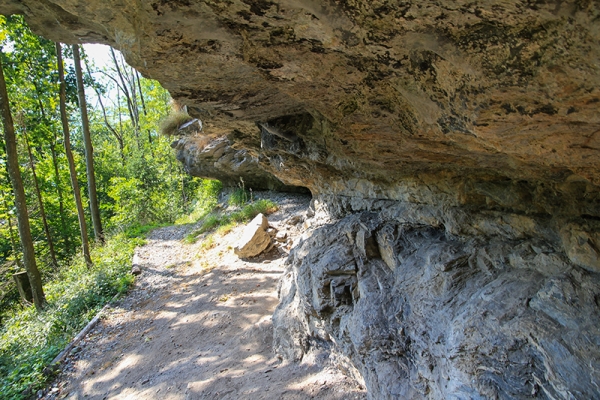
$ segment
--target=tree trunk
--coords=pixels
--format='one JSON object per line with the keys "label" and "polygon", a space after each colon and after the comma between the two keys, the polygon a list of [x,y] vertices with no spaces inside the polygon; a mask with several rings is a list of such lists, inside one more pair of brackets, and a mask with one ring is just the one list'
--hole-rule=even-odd
{"label": "tree trunk", "polygon": [[69,236],[67,231],[67,227],[64,204],[62,188],[60,180],[59,168],[58,159],[55,147],[57,142],[56,133],[54,139],[50,146],[54,170],[54,178],[57,190],[58,200],[59,198],[59,209],[61,221],[62,235],[65,249],[70,249],[70,241]]}
{"label": "tree trunk", "polygon": [[[122,135],[117,132],[109,122],[107,116],[106,109],[102,101],[102,97],[97,87],[93,84],[93,88],[97,95],[98,101],[101,107],[103,114],[105,124],[115,137],[117,139],[121,158],[122,164],[125,167],[124,143]],[[85,61],[85,64],[88,75],[92,76],[87,61]]]}
{"label": "tree trunk", "polygon": [[47,239],[49,251],[54,269],[58,271],[58,264],[55,253],[53,241],[51,236],[43,202],[38,182],[32,153],[29,141],[25,130],[23,130],[27,150],[29,159],[30,167],[33,175],[34,187],[38,201],[40,209],[40,213],[46,238]]}
{"label": "tree trunk", "polygon": [[56,50],[58,61],[58,69],[60,85],[60,108],[61,120],[63,128],[65,152],[68,160],[71,182],[74,194],[78,217],[81,235],[83,255],[87,265],[91,267],[92,263],[89,247],[89,244],[86,224],[84,210],[82,205],[81,194],[76,174],[76,170],[70,143],[70,136],[67,116],[66,111],[66,84],[64,74],[61,45],[57,41],[56,46]]}
{"label": "tree trunk", "polygon": [[1,59],[2,54],[0,50],[0,98],[2,118],[7,158],[7,165],[14,192],[19,234],[23,250],[23,259],[28,278],[32,289],[34,303],[37,310],[41,310],[45,304],[45,297],[42,286],[41,276],[36,264],[33,242],[30,229],[28,212],[23,184],[19,168],[15,132],[9,104],[8,96]]}
{"label": "tree trunk", "polygon": [[[63,244],[65,249],[70,249],[70,241],[67,232],[67,228],[62,191],[60,180],[59,170],[57,156],[55,147],[57,142],[57,134],[53,129],[53,140],[50,144],[50,147],[52,158],[55,175],[54,179],[57,191],[59,202],[59,210],[61,222],[61,235],[63,238]],[[42,99],[42,95],[40,90],[34,80],[33,84],[36,90],[36,95],[42,118],[42,124],[48,124],[48,121]]]}
{"label": "tree trunk", "polygon": [[17,261],[20,257],[19,252],[15,239],[14,231],[12,221],[12,219],[10,215],[10,210],[7,202],[5,197],[3,197],[3,204],[6,210],[7,216],[7,221],[9,230],[9,234],[12,248],[14,257]]}
{"label": "tree trunk", "polygon": [[121,87],[126,98],[127,105],[130,116],[134,129],[138,149],[142,149],[139,140],[139,119],[135,116],[137,115],[135,111],[133,101],[132,103],[132,98],[128,89],[128,86],[123,74],[115,53],[111,46],[110,50],[113,60],[117,74],[121,83]]}
{"label": "tree trunk", "polygon": [[21,272],[13,274],[13,278],[16,284],[19,293],[21,297],[26,304],[30,303],[34,300],[31,286],[26,272]]}
{"label": "tree trunk", "polygon": [[145,102],[143,95],[141,84],[139,76],[139,72],[135,71],[135,76],[137,83],[138,88],[143,111],[144,115],[147,116],[147,114]]}
{"label": "tree trunk", "polygon": [[88,181],[88,190],[90,205],[90,212],[96,240],[102,243],[104,242],[104,236],[101,221],[97,197],[95,175],[93,159],[93,147],[91,139],[85,94],[83,82],[79,49],[79,45],[72,45],[75,66],[79,104],[82,122],[82,126],[84,142],[87,175]]}

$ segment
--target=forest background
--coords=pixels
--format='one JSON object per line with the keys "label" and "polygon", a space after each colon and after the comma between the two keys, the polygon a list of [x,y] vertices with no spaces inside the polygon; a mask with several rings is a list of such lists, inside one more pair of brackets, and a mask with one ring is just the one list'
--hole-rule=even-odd
{"label": "forest background", "polygon": [[[156,81],[145,79],[125,62],[120,53],[111,51],[105,66],[98,67],[81,51],[82,81],[86,89],[87,112],[93,147],[93,166],[101,231],[97,231],[90,212],[89,172],[86,168],[83,121],[74,60],[78,47],[62,45],[61,55],[64,60],[64,110],[70,134],[65,136],[61,112],[61,83],[57,45],[32,33],[20,16],[0,17],[0,52],[15,135],[19,169],[22,176],[33,248],[43,288],[43,304],[36,304],[37,309],[20,298],[13,275],[24,270],[22,238],[19,234],[14,192],[7,161],[7,140],[1,141],[0,150],[0,398],[30,398],[53,376],[49,363],[81,327],[115,294],[125,292],[133,280],[129,272],[133,250],[148,229],[161,224],[171,224],[196,210],[196,217],[215,203],[221,183],[190,177],[174,158],[169,137],[160,134],[161,120],[164,127],[174,123],[170,95]],[[87,261],[82,253],[86,225],[92,254]],[[71,182],[67,150],[72,152],[77,182]],[[75,195],[80,192],[85,225],[79,222]],[[175,113],[177,123],[181,121],[181,113]]]}

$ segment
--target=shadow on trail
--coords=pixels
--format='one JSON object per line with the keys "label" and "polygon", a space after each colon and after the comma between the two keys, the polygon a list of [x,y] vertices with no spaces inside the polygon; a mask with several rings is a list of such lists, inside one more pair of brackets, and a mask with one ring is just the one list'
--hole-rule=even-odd
{"label": "shadow on trail", "polygon": [[[313,382],[312,376],[321,367],[281,363],[272,351],[272,329],[271,316],[277,304],[276,287],[283,269],[282,260],[276,263],[248,263],[241,261],[235,265],[222,265],[209,271],[186,271],[176,267],[166,269],[149,264],[142,265],[143,273],[161,280],[152,284],[142,282],[132,290],[136,300],[127,305],[127,297],[112,313],[123,317],[103,321],[95,354],[90,354],[83,376],[70,384],[68,398],[77,399],[172,399],[299,399],[320,398],[335,399],[364,398],[364,393],[351,394],[322,380]],[[169,265],[169,260],[165,260],[164,265]]]}

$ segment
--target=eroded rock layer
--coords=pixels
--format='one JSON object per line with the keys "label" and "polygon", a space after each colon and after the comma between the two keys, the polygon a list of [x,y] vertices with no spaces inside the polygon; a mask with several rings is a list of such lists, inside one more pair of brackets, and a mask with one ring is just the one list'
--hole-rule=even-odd
{"label": "eroded rock layer", "polygon": [[[516,214],[496,212],[467,212],[463,209],[386,201],[366,202],[362,199],[338,198],[316,203],[328,208],[335,204],[337,209],[317,210],[317,214],[347,216],[320,224],[291,252],[286,273],[280,289],[280,304],[274,316],[276,350],[292,359],[300,359],[311,352],[346,355],[364,379],[371,399],[594,398],[598,395],[600,348],[600,283],[596,268],[586,268],[564,252],[556,231],[556,222],[549,218],[534,219]],[[587,247],[587,237],[565,233],[565,240]],[[363,205],[368,211],[347,213]],[[573,251],[585,257],[583,248]]]}
{"label": "eroded rock layer", "polygon": [[241,174],[257,186],[305,186],[315,195],[316,217],[307,222],[306,239],[292,252],[276,316],[276,348],[298,359],[315,345],[349,361],[364,378],[372,398],[592,398],[599,397],[600,197],[600,2],[585,0],[549,1],[392,1],[232,0],[224,1],[42,0],[0,0],[0,13],[22,13],[36,32],[60,42],[100,42],[116,47],[146,76],[158,79],[193,116],[204,121],[205,134],[180,138],[175,146],[189,173],[237,182]]}

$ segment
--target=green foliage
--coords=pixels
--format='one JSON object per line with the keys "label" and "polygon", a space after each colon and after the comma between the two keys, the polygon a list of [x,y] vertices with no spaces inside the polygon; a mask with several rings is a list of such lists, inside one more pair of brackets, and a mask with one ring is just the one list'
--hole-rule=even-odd
{"label": "green foliage", "polygon": [[[75,254],[80,246],[80,235],[62,139],[54,42],[33,35],[21,16],[0,17],[0,43],[14,119],[35,249],[43,279],[48,305],[44,312],[36,313],[33,308],[21,309],[11,276],[18,269],[5,263],[21,258],[11,188],[3,165],[4,153],[0,145],[0,267],[0,339],[0,398],[19,398],[26,387],[39,388],[47,378],[42,372],[44,367],[88,320],[116,293],[124,293],[134,280],[128,272],[133,248],[141,242],[138,238],[153,227],[175,221],[182,215],[188,215],[187,221],[197,221],[207,216],[216,206],[221,184],[217,181],[202,180],[188,176],[173,156],[169,138],[159,134],[159,124],[170,112],[170,95],[155,81],[141,78],[130,93],[134,98],[129,105],[136,110],[131,113],[124,96],[111,78],[117,81],[116,72],[104,66],[101,76],[93,65],[83,80],[100,94],[104,107],[88,98],[88,110],[93,143],[98,198],[101,208],[101,218],[109,239],[107,245],[93,249],[94,266],[89,270]],[[88,204],[86,171],[73,68],[67,67],[67,104],[72,146],[83,203]],[[26,152],[25,135],[31,148],[42,199],[60,266],[57,272],[49,267],[48,248],[39,213],[39,204],[34,192],[33,175]],[[186,122],[190,117],[170,116],[173,124]],[[70,58],[69,49],[65,46],[65,58]],[[121,66],[129,74],[135,72]],[[8,221],[13,225],[12,233]]]}
{"label": "green foliage", "polygon": [[167,224],[152,223],[150,224],[143,225],[136,223],[131,226],[125,231],[122,233],[128,238],[136,238],[145,237],[146,234],[155,229],[161,227],[169,225]]}
{"label": "green foliage", "polygon": [[232,192],[228,200],[228,205],[240,207],[242,206],[251,200],[251,192],[247,191],[244,187],[239,187]]}
{"label": "green foliage", "polygon": [[179,127],[187,122],[191,121],[193,118],[189,116],[186,112],[180,111],[174,111],[168,115],[161,121],[160,126],[160,134],[167,136],[174,136],[179,134]]}
{"label": "green foliage", "polygon": [[197,240],[198,236],[204,233],[213,231],[218,227],[220,233],[225,233],[232,229],[237,224],[246,223],[261,213],[268,215],[278,210],[277,204],[270,200],[262,199],[255,202],[248,204],[239,210],[231,212],[214,212],[207,215],[203,218],[199,228],[187,235],[185,241],[188,243],[193,243]]}
{"label": "green foliage", "polygon": [[129,272],[134,249],[144,241],[140,239],[130,239],[124,233],[111,237],[105,246],[94,248],[93,253],[94,267],[89,269],[81,258],[76,258],[68,268],[63,268],[45,287],[48,304],[43,312],[37,313],[32,306],[23,309],[15,308],[7,312],[7,318],[0,333],[0,397],[8,399],[17,399],[22,397],[21,393],[30,386],[34,391],[43,386],[48,377],[42,373],[44,368],[91,318],[117,293],[125,293],[132,283],[134,278]]}
{"label": "green foliage", "polygon": [[[105,111],[97,101],[87,101],[92,134],[98,198],[101,206],[101,217],[109,238],[107,245],[93,249],[94,268],[90,269],[75,255],[81,245],[78,224],[62,140],[62,128],[59,114],[55,43],[33,35],[21,16],[0,17],[0,42],[19,148],[20,163],[24,179],[36,254],[43,278],[48,305],[43,312],[37,313],[31,308],[21,309],[11,276],[17,269],[5,263],[21,258],[15,217],[12,191],[3,165],[4,153],[0,145],[0,267],[0,341],[0,398],[20,398],[22,390],[28,387],[39,388],[47,378],[42,373],[43,368],[87,321],[116,293],[124,293],[134,280],[128,272],[133,248],[142,242],[138,238],[153,227],[173,221],[194,209],[199,219],[215,206],[220,183],[193,178],[186,174],[174,158],[169,138],[159,135],[159,123],[170,111],[170,96],[156,81],[140,78],[142,97],[136,84],[133,119],[123,95],[109,77],[115,77],[115,72],[106,67],[101,74],[94,76],[96,69],[84,77],[87,86],[93,86],[103,97]],[[73,68],[67,67],[67,95],[71,142],[84,204],[88,203],[80,117],[77,110],[77,98]],[[31,147],[39,186],[60,266],[59,272],[49,268],[48,245],[43,230],[25,145],[25,133]],[[65,46],[65,58],[70,58],[69,49]],[[12,235],[8,225],[9,220],[13,226]]]}
{"label": "green foliage", "polygon": [[197,192],[197,199],[194,205],[194,207],[191,213],[176,220],[177,225],[178,224],[194,223],[205,217],[217,206],[218,200],[218,196],[222,189],[221,181],[205,179],[200,182]]}

